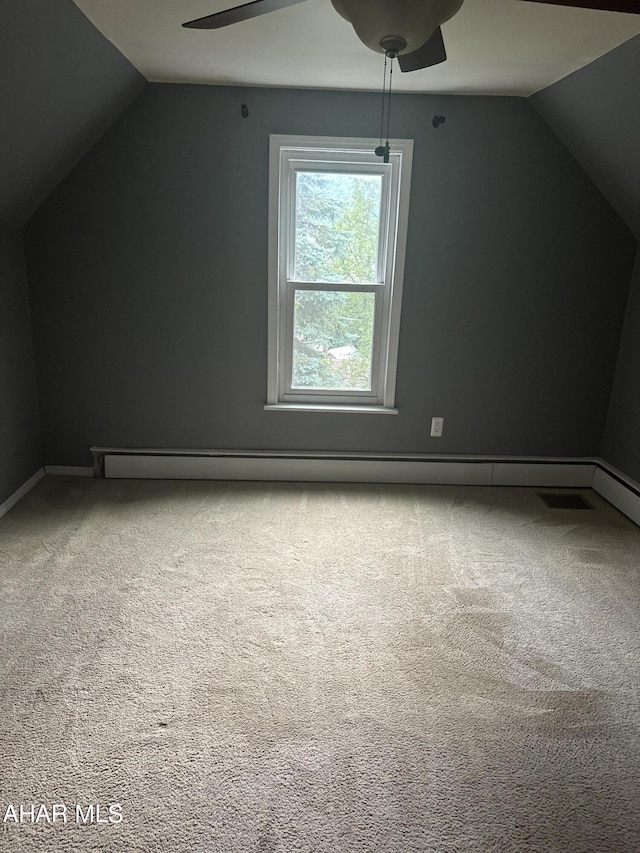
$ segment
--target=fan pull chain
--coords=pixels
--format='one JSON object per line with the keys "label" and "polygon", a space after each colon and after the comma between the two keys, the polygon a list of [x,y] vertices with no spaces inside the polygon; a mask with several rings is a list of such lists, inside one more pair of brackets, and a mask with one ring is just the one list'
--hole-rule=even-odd
{"label": "fan pull chain", "polygon": [[390,60],[389,81],[388,95],[387,112],[386,144],[386,153],[384,157],[384,162],[389,163],[390,142],[389,144],[390,126],[391,105],[392,89],[393,59],[393,55]]}
{"label": "fan pull chain", "polygon": [[[393,63],[394,57],[391,53],[386,53],[384,59],[384,74],[382,80],[382,113],[380,117],[380,144],[376,149],[376,155],[382,158],[385,163],[389,163],[389,154],[391,147],[389,144],[389,125],[391,121],[391,83],[393,71]],[[387,91],[387,62],[389,65],[389,88]],[[385,117],[386,119],[386,135],[387,139],[386,144],[382,144],[385,134]]]}
{"label": "fan pull chain", "polygon": [[[386,52],[385,56],[382,95],[382,104],[380,130],[380,144],[375,150],[375,154],[383,158],[384,163],[389,163],[390,145],[389,138],[391,100],[393,61],[394,56]],[[389,86],[387,90],[387,68],[389,64]],[[386,119],[386,143],[382,144],[385,137],[385,117]]]}
{"label": "fan pull chain", "polygon": [[382,104],[380,128],[380,147],[384,146],[383,145],[384,127],[385,111],[386,89],[387,68],[388,58],[385,53],[383,78],[382,97]]}

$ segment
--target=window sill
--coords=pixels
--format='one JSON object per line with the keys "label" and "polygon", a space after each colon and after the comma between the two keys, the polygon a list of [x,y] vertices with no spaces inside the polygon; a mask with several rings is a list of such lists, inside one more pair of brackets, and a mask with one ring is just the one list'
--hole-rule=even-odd
{"label": "window sill", "polygon": [[310,412],[343,413],[354,414],[383,414],[398,415],[398,409],[380,406],[364,405],[317,404],[315,403],[278,403],[276,404],[265,404],[263,408],[267,411],[287,411]]}

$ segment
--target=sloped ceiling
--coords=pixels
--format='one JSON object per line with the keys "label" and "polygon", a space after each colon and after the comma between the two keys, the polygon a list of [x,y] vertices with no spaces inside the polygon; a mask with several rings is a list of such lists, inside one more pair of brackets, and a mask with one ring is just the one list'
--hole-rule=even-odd
{"label": "sloped ceiling", "polygon": [[[48,194],[101,136],[146,83],[145,79],[130,63],[87,19],[72,0],[44,3],[40,0],[3,0],[0,9],[0,99],[4,132],[0,136],[0,224],[21,227]],[[558,135],[636,235],[640,236],[640,40],[638,35],[597,60],[534,95],[530,101]]]}
{"label": "sloped ceiling", "polygon": [[637,36],[594,62],[533,96],[530,102],[564,143],[635,235],[640,239],[640,36]]}
{"label": "sloped ceiling", "polygon": [[[377,91],[382,73],[382,57],[362,45],[350,24],[338,15],[329,0],[311,0],[218,30],[181,29],[182,22],[237,5],[241,0],[108,0],[75,0],[78,6],[148,80],[155,82],[189,83]],[[395,91],[527,96],[559,80],[640,33],[640,16],[511,0],[465,0],[461,10],[442,26],[448,59],[436,67],[394,76]]]}
{"label": "sloped ceiling", "polygon": [[92,146],[146,83],[145,79],[94,27],[71,0],[44,2],[40,0],[2,0],[0,7],[0,99],[3,129],[0,135],[0,225],[21,227],[49,193]]}
{"label": "sloped ceiling", "polygon": [[[77,4],[97,26],[150,81],[377,91],[382,77],[382,57],[361,45],[350,24],[338,15],[328,0],[312,0],[218,30],[201,31],[180,28],[185,21],[240,4],[238,0],[76,0]],[[442,26],[448,59],[439,66],[393,77],[396,91],[428,93],[529,95],[559,80],[640,33],[640,16],[511,0],[465,0],[459,12]]]}

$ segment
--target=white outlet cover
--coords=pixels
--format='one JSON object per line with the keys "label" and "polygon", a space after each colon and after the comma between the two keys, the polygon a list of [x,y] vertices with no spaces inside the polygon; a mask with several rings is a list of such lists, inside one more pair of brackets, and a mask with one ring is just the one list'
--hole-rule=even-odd
{"label": "white outlet cover", "polygon": [[444,419],[443,417],[433,417],[431,424],[431,437],[441,437],[443,433]]}

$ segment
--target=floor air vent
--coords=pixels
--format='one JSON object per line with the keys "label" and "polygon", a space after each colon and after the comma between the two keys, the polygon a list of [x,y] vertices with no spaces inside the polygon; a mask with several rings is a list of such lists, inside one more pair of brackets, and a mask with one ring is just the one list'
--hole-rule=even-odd
{"label": "floor air vent", "polygon": [[548,508],[555,509],[567,509],[590,510],[595,507],[588,503],[582,495],[571,493],[538,493],[538,495]]}

